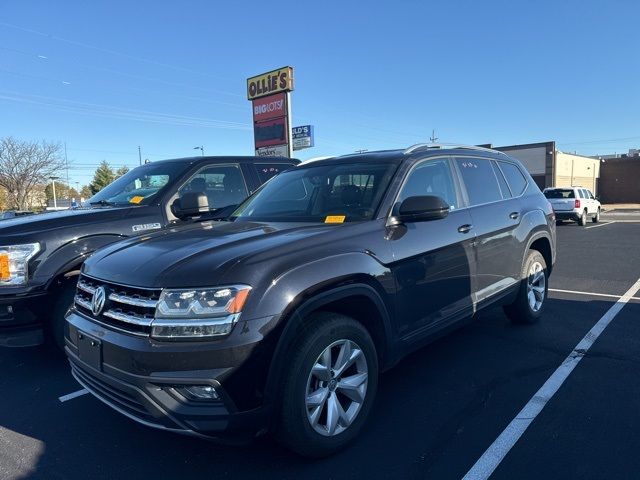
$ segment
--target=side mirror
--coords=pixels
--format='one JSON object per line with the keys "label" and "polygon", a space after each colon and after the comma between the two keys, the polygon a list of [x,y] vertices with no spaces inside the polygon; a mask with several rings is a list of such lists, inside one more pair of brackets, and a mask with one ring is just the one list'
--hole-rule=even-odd
{"label": "side mirror", "polygon": [[201,215],[210,211],[207,195],[202,192],[186,192],[179,198],[174,201],[172,205],[172,210],[175,216],[182,219]]}
{"label": "side mirror", "polygon": [[448,215],[450,208],[445,200],[438,196],[415,196],[407,198],[401,203],[398,212],[398,220],[404,223],[427,221],[445,218]]}

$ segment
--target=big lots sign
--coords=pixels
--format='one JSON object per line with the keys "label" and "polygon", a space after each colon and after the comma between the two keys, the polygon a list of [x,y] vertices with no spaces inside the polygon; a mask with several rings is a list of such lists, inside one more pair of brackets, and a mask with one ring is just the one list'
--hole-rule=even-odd
{"label": "big lots sign", "polygon": [[256,99],[252,101],[253,113],[253,120],[256,122],[267,120],[279,117],[283,117],[287,115],[287,103],[286,105],[287,95],[284,93],[281,93]]}

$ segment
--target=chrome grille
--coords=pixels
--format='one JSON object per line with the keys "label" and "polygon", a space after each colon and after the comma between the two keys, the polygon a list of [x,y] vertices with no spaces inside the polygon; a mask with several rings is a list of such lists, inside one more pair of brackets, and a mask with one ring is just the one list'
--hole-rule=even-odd
{"label": "chrome grille", "polygon": [[[76,294],[74,299],[75,305],[80,312],[98,322],[132,334],[145,335],[150,334],[150,326],[155,314],[155,310],[162,290],[127,286],[99,280],[82,274],[78,281]],[[100,287],[104,287],[107,295],[107,301],[102,312],[97,316],[92,313],[92,299],[95,292]]]}

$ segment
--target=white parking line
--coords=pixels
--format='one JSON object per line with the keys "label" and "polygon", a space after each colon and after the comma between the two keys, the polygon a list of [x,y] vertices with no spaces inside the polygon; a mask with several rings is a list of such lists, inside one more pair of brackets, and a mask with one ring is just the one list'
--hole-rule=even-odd
{"label": "white parking line", "polygon": [[[547,290],[551,292],[564,293],[582,295],[590,296],[594,296],[619,299],[622,295],[617,295],[600,293],[588,292],[570,290],[558,289],[554,289],[550,288]],[[630,300],[640,300],[640,297],[631,297]]]}
{"label": "white parking line", "polygon": [[488,479],[522,435],[565,381],[596,340],[625,305],[640,289],[640,279],[638,279],[624,295],[620,297],[617,301],[600,319],[582,339],[564,361],[554,372],[544,384],[466,474],[462,480],[483,480]]}
{"label": "white parking line", "polygon": [[597,224],[593,226],[585,227],[585,229],[589,229],[596,228],[600,227],[605,226],[616,223],[615,219],[614,221],[604,222]]}
{"label": "white parking line", "polygon": [[79,390],[63,396],[59,397],[59,401],[61,402],[65,402],[67,401],[89,393],[88,390],[84,389]]}

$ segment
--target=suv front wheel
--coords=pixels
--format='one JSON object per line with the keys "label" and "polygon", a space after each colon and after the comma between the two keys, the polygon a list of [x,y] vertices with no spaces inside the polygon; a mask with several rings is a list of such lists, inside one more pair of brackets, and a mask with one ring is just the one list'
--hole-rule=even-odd
{"label": "suv front wheel", "polygon": [[326,312],[315,313],[309,320],[306,328],[294,343],[283,385],[280,418],[277,435],[281,442],[293,451],[308,457],[323,457],[341,450],[356,437],[367,419],[376,393],[378,378],[378,364],[375,346],[368,332],[362,324],[347,316]]}
{"label": "suv front wheel", "polygon": [[504,308],[505,312],[512,322],[518,324],[528,324],[535,323],[542,314],[547,296],[548,290],[548,273],[546,263],[541,253],[535,250],[529,250],[522,266],[520,287],[515,302]]}

